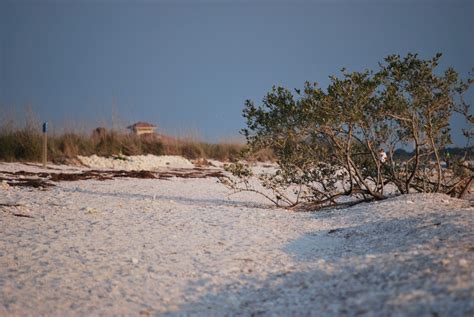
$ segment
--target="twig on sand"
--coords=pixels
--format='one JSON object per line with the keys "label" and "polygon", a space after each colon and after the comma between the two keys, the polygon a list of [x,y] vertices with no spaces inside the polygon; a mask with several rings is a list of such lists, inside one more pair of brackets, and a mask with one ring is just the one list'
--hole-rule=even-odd
{"label": "twig on sand", "polygon": [[24,214],[16,213],[11,213],[11,215],[18,217],[30,218],[34,218],[33,216]]}
{"label": "twig on sand", "polygon": [[461,199],[463,199],[468,192],[470,191],[471,185],[473,181],[474,177],[471,177],[467,183],[462,189],[458,197]]}
{"label": "twig on sand", "polygon": [[352,207],[361,203],[366,203],[374,201],[376,199],[362,199],[353,201],[345,202],[339,202],[322,206],[318,204],[304,204],[297,206],[293,209],[297,211],[305,211],[309,212],[316,211],[323,211],[327,210],[328,211],[346,208]]}
{"label": "twig on sand", "polygon": [[12,204],[4,203],[0,203],[0,207],[19,207],[23,205],[17,204]]}
{"label": "twig on sand", "polygon": [[[12,212],[8,210],[2,208],[1,210],[6,213],[12,215],[16,217],[33,218],[34,218],[33,216],[25,214],[18,213]],[[17,204],[12,204],[4,203],[0,203],[0,207],[20,207],[23,205]]]}
{"label": "twig on sand", "polygon": [[254,262],[254,260],[249,258],[236,258],[233,260],[248,262]]}

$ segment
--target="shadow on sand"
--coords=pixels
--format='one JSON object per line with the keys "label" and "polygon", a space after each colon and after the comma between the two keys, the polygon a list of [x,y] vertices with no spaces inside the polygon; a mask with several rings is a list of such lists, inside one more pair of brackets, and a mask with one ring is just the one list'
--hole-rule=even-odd
{"label": "shadow on sand", "polygon": [[[214,316],[235,315],[253,316],[262,315],[298,316],[474,316],[474,283],[461,283],[470,280],[470,270],[460,266],[457,261],[461,255],[474,260],[474,249],[465,246],[472,245],[470,230],[464,227],[457,227],[449,223],[450,215],[435,219],[407,218],[403,220],[388,220],[326,231],[317,231],[304,235],[283,247],[283,251],[291,255],[298,264],[306,263],[305,269],[270,274],[261,280],[243,272],[239,277],[241,282],[220,286],[218,291],[210,291],[196,301],[184,304],[177,311],[169,312],[167,316],[198,315]],[[450,263],[445,261],[447,252],[455,256]]]}

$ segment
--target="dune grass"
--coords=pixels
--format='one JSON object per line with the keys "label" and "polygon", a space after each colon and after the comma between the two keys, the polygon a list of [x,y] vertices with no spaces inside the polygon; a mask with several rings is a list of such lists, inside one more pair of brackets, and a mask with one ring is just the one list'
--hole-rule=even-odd
{"label": "dune grass", "polygon": [[[156,134],[139,136],[129,133],[125,128],[128,124],[116,114],[110,124],[103,120],[99,125],[112,127],[91,129],[91,123],[77,121],[65,122],[61,125],[51,125],[48,134],[48,160],[58,163],[64,163],[79,156],[89,156],[94,154],[99,156],[126,155],[178,155],[189,159],[200,160],[205,163],[205,159],[213,159],[225,162],[231,162],[239,159],[246,146],[242,140],[226,140],[215,143],[206,142],[202,140],[198,131],[180,131],[181,137],[176,137],[160,133]],[[0,104],[0,161],[13,162],[18,161],[41,162],[42,142],[41,121],[32,106],[27,106],[21,111],[17,111],[14,107],[10,107]],[[263,150],[250,158],[256,161],[274,161],[274,154],[269,150]]]}
{"label": "dune grass", "polygon": [[[108,156],[121,154],[126,155],[143,155],[147,154],[162,155],[179,155],[191,159],[214,159],[222,161],[232,161],[238,158],[239,154],[244,148],[244,144],[223,142],[214,144],[190,139],[180,139],[157,135],[144,135],[140,136],[109,130],[102,129],[89,134],[73,132],[68,132],[60,134],[48,134],[48,160],[60,163],[81,155],[86,156],[95,154],[101,156]],[[41,161],[42,135],[40,130],[27,127],[21,128],[16,128],[0,126],[0,160],[9,162],[16,161]]]}

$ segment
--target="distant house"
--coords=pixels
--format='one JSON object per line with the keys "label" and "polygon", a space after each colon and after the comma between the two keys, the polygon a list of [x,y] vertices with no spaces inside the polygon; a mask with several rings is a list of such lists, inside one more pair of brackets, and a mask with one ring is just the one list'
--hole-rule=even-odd
{"label": "distant house", "polygon": [[143,122],[138,122],[131,125],[126,128],[129,129],[130,129],[132,133],[137,134],[135,135],[152,134],[155,132],[156,126],[149,123]]}

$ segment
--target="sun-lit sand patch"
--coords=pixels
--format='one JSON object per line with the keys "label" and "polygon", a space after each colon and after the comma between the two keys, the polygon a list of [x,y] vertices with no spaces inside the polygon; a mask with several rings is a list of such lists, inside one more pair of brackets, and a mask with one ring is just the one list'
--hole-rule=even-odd
{"label": "sun-lit sand patch", "polygon": [[83,164],[91,168],[135,170],[154,170],[162,168],[191,168],[195,166],[188,160],[180,156],[175,156],[167,155],[159,156],[149,154],[149,155],[124,156],[110,157],[108,158],[95,155],[89,156],[78,156],[79,161]]}

